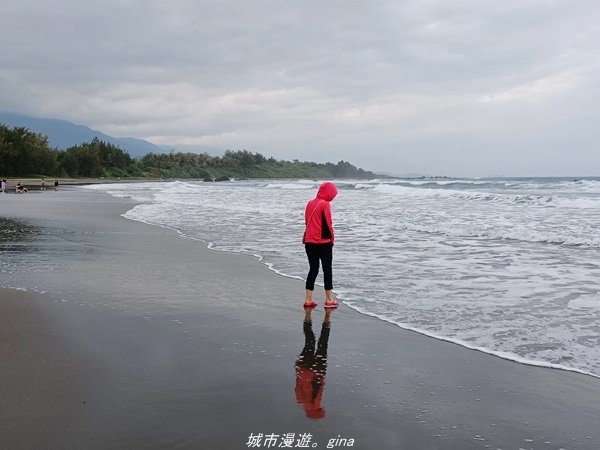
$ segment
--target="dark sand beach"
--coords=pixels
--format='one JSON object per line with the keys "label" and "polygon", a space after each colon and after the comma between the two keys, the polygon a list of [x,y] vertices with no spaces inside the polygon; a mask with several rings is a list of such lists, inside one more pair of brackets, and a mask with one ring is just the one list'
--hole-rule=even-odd
{"label": "dark sand beach", "polygon": [[[385,449],[561,449],[600,449],[600,380],[580,374],[519,364],[414,333],[342,306],[332,313],[326,361],[319,360],[320,373],[313,383],[297,386],[295,364],[305,344],[302,282],[276,275],[252,257],[209,250],[203,242],[188,240],[169,230],[124,219],[119,215],[134,206],[131,202],[74,187],[53,192],[0,196],[0,216],[33,231],[21,244],[16,236],[3,243],[2,262],[24,260],[22,269],[0,272],[0,430],[0,449],[105,449],[184,448],[199,449],[292,448],[336,448]],[[299,391],[311,385],[322,401],[305,409],[297,400],[307,400]],[[324,316],[319,290],[319,306],[312,314],[312,328],[318,341]]]}

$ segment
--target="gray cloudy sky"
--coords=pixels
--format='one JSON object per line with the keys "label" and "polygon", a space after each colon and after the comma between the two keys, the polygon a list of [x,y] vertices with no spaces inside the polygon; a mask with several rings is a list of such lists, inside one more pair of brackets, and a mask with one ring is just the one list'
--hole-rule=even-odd
{"label": "gray cloudy sky", "polygon": [[87,125],[115,136],[133,136],[181,149],[205,150],[246,149],[279,158],[324,161],[347,160],[365,168],[398,172],[472,176],[501,175],[600,175],[600,3],[596,0],[427,0],[399,1],[336,0],[255,1],[141,0],[21,0],[4,3],[0,10],[0,110],[63,119]]}

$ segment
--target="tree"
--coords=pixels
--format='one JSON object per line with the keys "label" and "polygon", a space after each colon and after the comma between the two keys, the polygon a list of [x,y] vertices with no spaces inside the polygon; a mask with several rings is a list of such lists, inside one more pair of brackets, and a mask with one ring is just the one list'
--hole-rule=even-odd
{"label": "tree", "polygon": [[16,127],[12,129],[5,125],[0,124],[0,171],[2,174],[18,176],[40,174],[56,174],[58,169],[57,160],[57,151],[48,146],[47,137],[37,133],[32,132],[23,127]]}
{"label": "tree", "polygon": [[61,166],[64,172],[70,176],[74,177],[83,176],[90,177],[127,175],[127,171],[132,168],[134,161],[129,154],[112,144],[94,138],[91,142],[68,148],[61,157]]}

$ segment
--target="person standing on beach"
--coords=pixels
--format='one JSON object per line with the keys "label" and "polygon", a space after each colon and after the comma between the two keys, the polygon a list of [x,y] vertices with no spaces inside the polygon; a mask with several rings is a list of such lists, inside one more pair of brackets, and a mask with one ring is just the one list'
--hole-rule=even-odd
{"label": "person standing on beach", "polygon": [[326,298],[324,308],[334,308],[338,306],[338,302],[333,298],[332,267],[334,236],[334,232],[330,202],[336,197],[338,190],[334,183],[329,181],[321,184],[316,197],[308,202],[305,209],[305,219],[306,229],[304,233],[303,241],[309,264],[309,271],[306,281],[306,294],[304,308],[312,308],[318,305],[313,298],[314,284],[319,271],[319,266],[322,266],[324,277],[324,283]]}
{"label": "person standing on beach", "polygon": [[1,193],[5,193],[7,183],[5,179],[2,179],[0,182],[0,191]]}
{"label": "person standing on beach", "polygon": [[54,190],[57,191],[58,189],[59,183],[57,179],[55,179],[54,186]]}
{"label": "person standing on beach", "polygon": [[42,191],[46,189],[45,184],[45,179],[42,179],[41,184],[41,189]]}

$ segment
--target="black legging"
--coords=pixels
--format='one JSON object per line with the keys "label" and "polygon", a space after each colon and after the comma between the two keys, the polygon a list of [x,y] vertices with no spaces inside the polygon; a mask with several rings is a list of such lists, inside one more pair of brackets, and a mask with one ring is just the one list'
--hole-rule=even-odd
{"label": "black legging", "polygon": [[332,277],[332,252],[333,244],[314,244],[308,243],[304,245],[308,259],[310,269],[306,281],[306,290],[314,290],[315,281],[319,272],[319,268],[320,262],[323,270],[325,290],[333,290]]}

